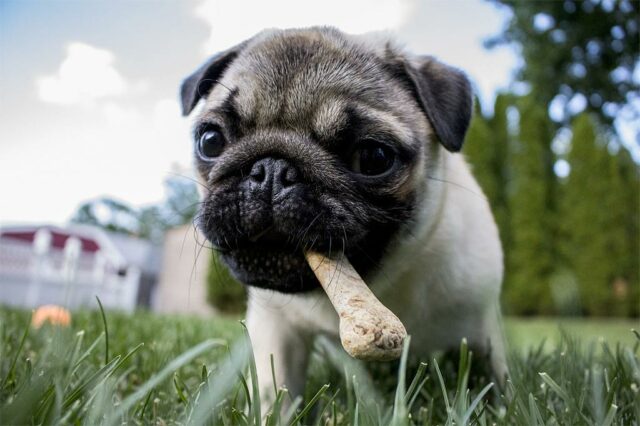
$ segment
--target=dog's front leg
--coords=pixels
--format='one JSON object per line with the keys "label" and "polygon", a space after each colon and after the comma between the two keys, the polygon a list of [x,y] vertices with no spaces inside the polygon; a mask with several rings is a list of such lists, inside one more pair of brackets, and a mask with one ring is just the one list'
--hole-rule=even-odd
{"label": "dog's front leg", "polygon": [[[277,388],[286,387],[292,398],[287,397],[283,402],[283,407],[287,407],[293,398],[303,395],[310,348],[309,340],[298,330],[294,324],[289,324],[281,313],[281,309],[266,305],[264,301],[252,301],[250,298],[247,316],[247,326],[252,343],[255,358],[260,395],[261,410],[263,415],[268,414],[275,399],[273,379],[274,375]],[[271,364],[271,355],[273,355],[273,372]]]}

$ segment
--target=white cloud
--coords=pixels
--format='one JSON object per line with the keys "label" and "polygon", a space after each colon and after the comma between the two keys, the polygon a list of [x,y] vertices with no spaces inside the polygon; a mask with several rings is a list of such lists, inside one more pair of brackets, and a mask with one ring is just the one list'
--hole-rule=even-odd
{"label": "white cloud", "polygon": [[245,0],[232,1],[224,0],[205,0],[196,8],[196,14],[210,25],[210,35],[204,46],[204,54],[208,55],[234,45],[252,36],[265,28],[279,28],[302,27],[317,25],[332,25],[353,34],[397,28],[405,20],[410,10],[410,2],[406,0],[332,0],[316,1],[282,0],[267,1]]}
{"label": "white cloud", "polygon": [[115,58],[110,51],[98,48],[79,42],[73,42],[68,45],[66,57],[55,74],[39,78],[36,82],[39,97],[42,101],[62,105],[90,104],[97,100],[122,95],[128,88],[128,84],[122,76],[114,66]]}
{"label": "white cloud", "polygon": [[123,105],[119,103],[108,101],[101,105],[100,109],[107,123],[113,125],[122,125],[129,124],[140,121],[142,117],[140,112],[137,108]]}
{"label": "white cloud", "polygon": [[226,49],[252,36],[265,28],[280,28],[303,27],[315,25],[333,25],[346,32],[356,34],[374,31],[389,31],[413,53],[434,55],[446,63],[459,67],[471,78],[486,110],[491,112],[496,91],[507,88],[512,81],[512,73],[516,66],[518,58],[513,50],[504,48],[488,51],[481,45],[484,38],[495,34],[504,23],[506,15],[485,2],[465,2],[464,14],[454,5],[459,2],[410,0],[276,0],[272,1],[252,0],[201,0],[194,13],[208,24],[210,33],[203,47],[203,55],[207,56]]}
{"label": "white cloud", "polygon": [[66,113],[39,116],[38,125],[25,133],[24,124],[10,122],[2,130],[2,140],[12,141],[3,145],[0,157],[0,182],[19,182],[3,186],[0,201],[0,224],[12,222],[43,222],[64,223],[72,214],[80,202],[102,196],[114,197],[136,206],[159,202],[164,196],[163,180],[176,174],[176,169],[189,170],[192,156],[189,122],[181,117],[179,104],[175,99],[164,98],[151,102],[132,106],[106,101],[93,108],[66,109]]}
{"label": "white cloud", "polygon": [[[488,51],[483,46],[483,39],[496,34],[509,16],[488,2],[482,1],[467,2],[453,1],[433,1],[411,0],[412,9],[406,23],[397,29],[398,40],[405,43],[408,51],[418,54],[433,55],[443,62],[457,67],[464,71],[471,80],[485,110],[491,112],[496,91],[508,88],[512,81],[512,73],[518,62],[518,55],[510,48],[499,48]],[[464,2],[464,10],[459,6]]]}

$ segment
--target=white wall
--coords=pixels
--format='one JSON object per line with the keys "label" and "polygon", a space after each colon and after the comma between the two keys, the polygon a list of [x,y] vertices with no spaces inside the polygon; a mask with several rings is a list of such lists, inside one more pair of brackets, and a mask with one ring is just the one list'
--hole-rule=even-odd
{"label": "white wall", "polygon": [[215,311],[208,304],[206,300],[206,279],[210,256],[209,249],[201,247],[205,242],[205,238],[197,233],[193,226],[187,225],[166,231],[163,249],[162,267],[153,306],[154,311],[165,313],[188,313],[202,315],[210,315]]}

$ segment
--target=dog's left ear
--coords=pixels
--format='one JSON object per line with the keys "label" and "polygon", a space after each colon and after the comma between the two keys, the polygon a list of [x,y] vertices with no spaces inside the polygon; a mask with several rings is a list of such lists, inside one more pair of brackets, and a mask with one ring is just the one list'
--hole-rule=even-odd
{"label": "dog's left ear", "polygon": [[427,56],[419,58],[410,63],[406,58],[403,62],[405,74],[408,78],[418,102],[426,115],[440,141],[446,149],[452,152],[458,152],[462,147],[472,114],[473,102],[471,85],[464,73],[459,70],[441,63],[432,57]]}
{"label": "dog's left ear", "polygon": [[187,77],[182,83],[180,92],[181,98],[183,116],[187,116],[195,107],[200,99],[207,96],[224,72],[237,56],[247,43],[246,41],[227,50],[214,55],[192,74]]}

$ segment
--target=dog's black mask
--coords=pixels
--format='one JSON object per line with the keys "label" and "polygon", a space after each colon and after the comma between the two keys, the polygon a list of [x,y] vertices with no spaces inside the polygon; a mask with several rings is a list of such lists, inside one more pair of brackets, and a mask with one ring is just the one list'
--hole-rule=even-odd
{"label": "dog's black mask", "polygon": [[[315,288],[319,285],[303,256],[304,250],[313,250],[331,255],[346,254],[358,271],[366,276],[375,269],[391,237],[408,218],[412,209],[411,199],[401,203],[389,196],[381,196],[368,188],[372,183],[358,181],[340,160],[329,153],[303,158],[299,148],[306,145],[322,150],[318,142],[302,138],[296,134],[276,133],[264,137],[272,140],[250,138],[236,143],[239,147],[245,145],[248,149],[235,157],[231,151],[223,166],[201,162],[200,167],[204,174],[210,174],[209,192],[203,202],[197,224],[237,278],[246,284],[273,289],[283,292],[299,292]],[[263,151],[255,146],[270,147]]]}
{"label": "dog's black mask", "polygon": [[[444,68],[430,59],[424,72],[411,69],[398,58],[382,57],[361,47],[347,45],[337,30],[286,31],[260,37],[215,56],[182,84],[183,113],[188,114],[203,96],[211,96],[196,120],[194,135],[198,168],[206,189],[197,224],[236,277],[245,284],[291,293],[312,290],[319,285],[302,254],[308,249],[331,255],[344,254],[366,280],[379,264],[390,242],[403,226],[410,223],[416,204],[416,189],[412,173],[425,155],[428,118],[442,143],[450,150],[459,150],[469,117],[459,114],[458,102],[471,107],[466,78],[456,71],[441,72]],[[437,112],[426,110],[430,97],[440,96],[440,91],[450,97]],[[437,74],[437,85],[425,89],[424,82],[429,72]]]}

